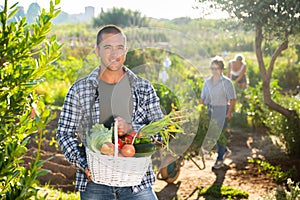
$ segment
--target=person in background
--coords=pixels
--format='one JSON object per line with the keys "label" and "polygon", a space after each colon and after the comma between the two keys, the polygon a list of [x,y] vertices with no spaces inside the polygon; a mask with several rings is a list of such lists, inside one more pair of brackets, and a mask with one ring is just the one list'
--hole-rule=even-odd
{"label": "person in background", "polygon": [[216,143],[216,147],[218,156],[213,168],[218,169],[224,166],[223,162],[225,158],[231,154],[231,150],[226,145],[227,141],[223,132],[227,125],[227,120],[230,120],[232,118],[232,114],[236,98],[236,92],[231,80],[227,77],[223,75],[224,66],[224,62],[223,57],[217,56],[211,59],[210,67],[212,75],[205,81],[202,89],[200,103],[208,106],[208,113],[210,117],[210,123],[216,122],[218,129],[216,129],[222,133],[220,134],[213,133],[213,135],[220,136],[219,138],[215,138],[217,142]]}
{"label": "person in background", "polygon": [[230,61],[228,66],[227,73],[227,78],[228,76],[231,80],[235,81],[240,89],[246,89],[247,87],[247,78],[246,73],[247,69],[247,65],[246,65],[244,56],[241,54],[237,54],[234,59]]}
{"label": "person in background", "polygon": [[[136,75],[124,65],[126,58],[127,51],[126,42],[126,37],[122,30],[117,26],[113,25],[106,25],[99,30],[97,34],[95,51],[101,62],[101,64],[92,71],[90,75],[78,81],[72,85],[67,94],[60,116],[56,137],[63,153],[68,161],[77,167],[76,181],[75,188],[80,191],[80,198],[83,200],[108,200],[112,199],[125,200],[129,199],[136,200],[157,200],[156,195],[151,186],[155,180],[155,176],[150,162],[148,170],[140,182],[140,184],[127,187],[118,187],[95,183],[90,179],[91,174],[88,165],[84,143],[84,137],[78,138],[76,133],[85,119],[90,118],[89,123],[96,124],[104,124],[108,129],[114,121],[118,121],[118,135],[121,136],[128,134],[133,130],[137,132],[143,126],[153,121],[157,121],[164,116],[161,110],[158,96],[149,81]],[[158,134],[156,140],[162,139]],[[82,138],[82,143],[79,142]]]}

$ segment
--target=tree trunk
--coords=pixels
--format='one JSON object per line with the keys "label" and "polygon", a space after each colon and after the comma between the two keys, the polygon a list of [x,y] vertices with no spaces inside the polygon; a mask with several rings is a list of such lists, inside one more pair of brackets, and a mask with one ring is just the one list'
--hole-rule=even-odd
{"label": "tree trunk", "polygon": [[287,40],[282,43],[274,53],[272,56],[268,71],[266,69],[264,62],[262,50],[261,46],[262,44],[263,37],[262,30],[262,26],[260,25],[256,25],[255,45],[255,49],[259,67],[260,72],[262,79],[262,87],[265,106],[266,104],[270,109],[278,112],[285,116],[287,118],[297,120],[295,121],[299,123],[299,116],[298,116],[296,111],[287,109],[273,101],[272,98],[270,91],[270,82],[275,62],[280,53],[288,47],[288,42]]}

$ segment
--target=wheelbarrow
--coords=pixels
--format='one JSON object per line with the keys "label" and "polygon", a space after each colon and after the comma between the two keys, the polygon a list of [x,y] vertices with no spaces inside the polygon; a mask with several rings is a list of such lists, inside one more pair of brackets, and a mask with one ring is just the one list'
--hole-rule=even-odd
{"label": "wheelbarrow", "polygon": [[204,170],[206,166],[205,164],[205,160],[202,151],[200,151],[201,160],[202,164],[198,164],[193,158],[190,154],[188,154],[185,156],[180,156],[180,157],[176,159],[175,157],[171,156],[167,156],[167,157],[164,161],[164,163],[170,163],[165,166],[161,168],[157,174],[157,178],[158,180],[162,180],[168,183],[172,183],[176,181],[178,179],[180,172],[181,167],[184,165],[184,161],[185,159],[189,159],[196,165],[199,170]]}

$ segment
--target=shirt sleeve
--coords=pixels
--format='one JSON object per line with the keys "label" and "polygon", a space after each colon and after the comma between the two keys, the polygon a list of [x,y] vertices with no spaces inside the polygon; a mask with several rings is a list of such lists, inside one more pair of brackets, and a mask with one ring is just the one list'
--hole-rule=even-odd
{"label": "shirt sleeve", "polygon": [[226,96],[228,100],[234,99],[238,98],[236,96],[236,92],[233,84],[232,81],[229,80],[225,82],[227,83],[226,85],[227,93],[226,91]]}
{"label": "shirt sleeve", "polygon": [[207,81],[206,82],[205,80],[204,85],[201,92],[201,99],[207,99],[208,92]]}
{"label": "shirt sleeve", "polygon": [[[160,104],[159,98],[156,93],[155,90],[152,85],[148,82],[144,82],[142,88],[139,88],[139,102],[137,108],[137,112],[135,113],[136,117],[132,124],[134,130],[138,131],[144,126],[148,124],[152,121],[157,121],[161,119],[164,115],[161,109]],[[162,137],[158,134],[154,135],[154,139],[158,141],[162,141]]]}
{"label": "shirt sleeve", "polygon": [[[149,96],[150,98],[146,101],[146,105],[149,111],[149,116],[148,116],[151,120],[152,121],[157,121],[163,118],[164,115],[161,110],[159,98],[156,93],[153,87],[151,85],[149,92]],[[151,139],[156,141],[163,142],[163,139],[160,134],[156,134]]]}
{"label": "shirt sleeve", "polygon": [[79,98],[73,86],[69,91],[64,102],[63,108],[61,112],[57,130],[56,137],[63,153],[68,161],[72,164],[83,170],[87,165],[87,161],[84,146],[79,143],[78,136],[75,131],[78,130],[79,122],[80,124],[81,111],[79,103]]}

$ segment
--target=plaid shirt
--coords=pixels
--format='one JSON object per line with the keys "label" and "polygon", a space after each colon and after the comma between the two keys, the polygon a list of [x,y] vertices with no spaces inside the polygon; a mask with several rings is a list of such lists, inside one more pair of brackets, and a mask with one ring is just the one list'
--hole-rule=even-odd
{"label": "plaid shirt", "polygon": [[[72,85],[67,94],[60,116],[56,136],[62,151],[69,162],[78,167],[76,175],[76,189],[80,191],[84,191],[88,180],[83,170],[88,166],[85,151],[85,136],[80,137],[76,134],[80,132],[80,126],[85,123],[91,122],[93,124],[99,123],[100,116],[99,97],[100,92],[98,90],[98,76],[100,67],[97,67],[89,76],[78,81]],[[133,101],[132,128],[137,131],[143,126],[153,121],[157,121],[163,117],[163,114],[160,108],[159,99],[149,81],[135,75],[134,73],[124,66],[123,69],[127,73],[130,82]],[[151,163],[148,170],[142,180],[140,185],[132,186],[133,191],[137,192],[149,187],[154,183],[155,177]],[[156,136],[156,140],[161,140],[161,137]]]}

